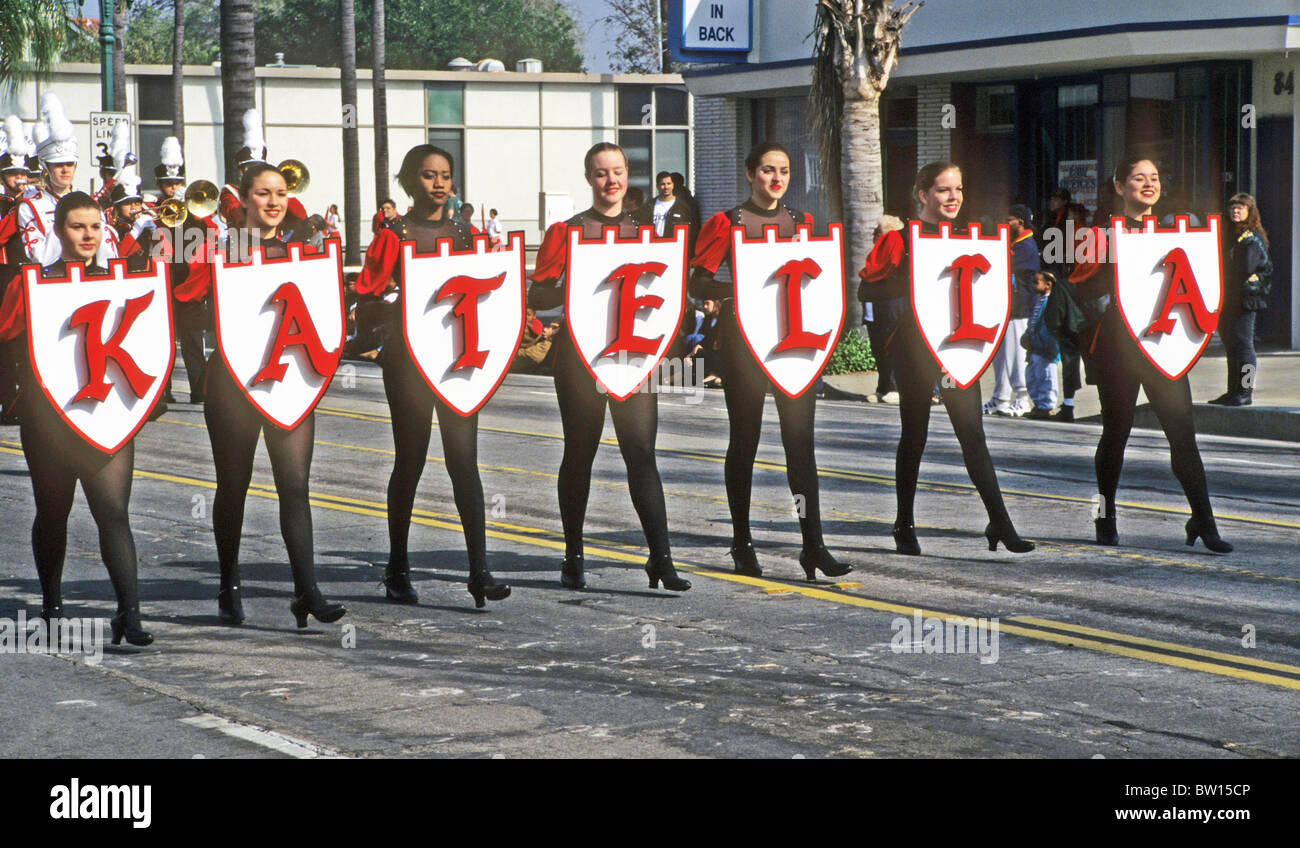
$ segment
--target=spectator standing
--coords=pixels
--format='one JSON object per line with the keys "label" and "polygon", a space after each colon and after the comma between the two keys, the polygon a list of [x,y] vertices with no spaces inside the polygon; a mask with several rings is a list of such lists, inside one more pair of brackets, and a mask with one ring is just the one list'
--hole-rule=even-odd
{"label": "spectator standing", "polygon": [[339,235],[340,231],[341,220],[338,209],[337,204],[331,204],[324,218],[324,225],[323,234],[325,238],[336,237]]}
{"label": "spectator standing", "polygon": [[677,193],[678,189],[670,173],[662,170],[657,176],[656,183],[658,194],[654,203],[643,206],[636,214],[638,223],[653,227],[658,236],[671,236],[677,226],[687,226],[689,233],[688,250],[693,250],[694,238],[698,231],[698,221],[694,215],[690,204]]}
{"label": "spectator standing", "polygon": [[[887,342],[894,330],[902,310],[900,302],[896,299],[883,299],[864,303],[863,320],[866,327],[871,349],[876,361],[878,379],[875,393],[868,396],[868,401],[897,404],[899,399],[894,372],[894,357],[888,349]],[[903,230],[903,221],[893,215],[883,215],[878,219],[873,238],[873,254],[887,232]]]}
{"label": "spectator standing", "polygon": [[486,233],[489,239],[490,248],[495,251],[503,250],[504,246],[504,240],[500,223],[498,219],[498,209],[492,208],[489,212],[489,218],[486,224]]}
{"label": "spectator standing", "polygon": [[1011,208],[1006,218],[1011,238],[1011,271],[1013,286],[1010,314],[1005,334],[993,360],[995,385],[992,396],[983,409],[986,414],[1017,416],[1024,415],[1032,408],[1025,380],[1026,351],[1017,343],[1027,328],[1033,305],[1034,275],[1041,270],[1040,254],[1030,226],[1032,214],[1026,205],[1017,204]]}
{"label": "spectator standing", "polygon": [[1019,343],[1028,353],[1026,368],[1026,382],[1033,407],[1024,417],[1036,420],[1049,420],[1056,405],[1055,365],[1059,358],[1059,343],[1044,320],[1044,313],[1057,280],[1051,272],[1041,271],[1034,275],[1035,298],[1026,330]]}
{"label": "spectator standing", "polygon": [[459,216],[462,223],[471,234],[478,234],[481,232],[473,223],[473,217],[475,210],[474,204],[468,203],[463,203],[459,211]]}
{"label": "spectator standing", "polygon": [[379,209],[372,221],[372,233],[378,233],[380,229],[384,227],[386,223],[395,220],[397,216],[397,209],[395,201],[390,198],[386,198],[380,204]]}
{"label": "spectator standing", "polygon": [[1255,199],[1250,194],[1240,193],[1229,200],[1229,214],[1232,223],[1227,262],[1225,266],[1225,285],[1219,332],[1227,353],[1227,392],[1209,403],[1228,406],[1247,406],[1252,404],[1253,389],[1257,378],[1257,360],[1254,345],[1256,313],[1266,308],[1271,286],[1272,264],[1269,257],[1267,234],[1262,225]]}

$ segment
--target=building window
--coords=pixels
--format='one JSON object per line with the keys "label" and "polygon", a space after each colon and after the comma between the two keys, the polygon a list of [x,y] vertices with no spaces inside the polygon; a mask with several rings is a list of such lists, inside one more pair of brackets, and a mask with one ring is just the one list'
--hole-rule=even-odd
{"label": "building window", "polygon": [[137,95],[138,115],[140,121],[151,121],[156,120],[172,122],[173,79],[169,76],[142,76],[137,78],[138,84]]}
{"label": "building window", "polygon": [[1096,129],[1099,92],[1096,84],[1062,85],[1057,90],[1058,140],[1058,152],[1060,160],[1097,160]]}
{"label": "building window", "polygon": [[1015,130],[1016,110],[1016,94],[1015,87],[1010,85],[982,86],[976,89],[976,116],[977,120],[976,131],[981,132],[1010,132]]}
{"label": "building window", "polygon": [[432,83],[426,83],[427,123],[437,125],[463,125],[464,120],[463,115],[464,86],[460,83]]}
{"label": "building window", "polygon": [[154,171],[159,162],[162,141],[172,134],[172,117],[173,93],[171,76],[140,76],[135,78],[138,119],[135,142],[139,173],[142,179],[141,192],[151,193],[156,191]]}
{"label": "building window", "polygon": [[658,191],[652,184],[655,173],[662,171],[690,174],[690,135],[689,96],[682,86],[619,85],[617,89],[618,142],[628,156],[629,184],[648,190],[648,198]]}

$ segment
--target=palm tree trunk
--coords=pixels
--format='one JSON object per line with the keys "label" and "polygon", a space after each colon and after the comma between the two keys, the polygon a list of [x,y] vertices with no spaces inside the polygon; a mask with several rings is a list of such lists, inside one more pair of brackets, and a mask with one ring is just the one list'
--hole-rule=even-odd
{"label": "palm tree trunk", "polygon": [[851,264],[845,269],[847,310],[845,328],[861,327],[862,305],[857,298],[858,279],[855,266],[870,253],[875,222],[883,213],[883,185],[878,97],[853,97],[846,95],[843,105],[840,167],[842,191],[842,212],[845,240],[845,254]]}
{"label": "palm tree trunk", "polygon": [[124,8],[124,3],[119,0],[104,0],[113,4],[114,49],[112,74],[113,78],[114,110],[121,112],[129,111],[126,97],[125,64],[124,46],[126,33],[126,16]]}
{"label": "palm tree trunk", "polygon": [[344,208],[345,226],[345,264],[355,265],[360,263],[360,227],[359,150],[357,118],[356,37],[354,0],[340,0],[342,55],[341,68],[343,119]]}
{"label": "palm tree trunk", "polygon": [[184,143],[183,69],[184,17],[184,7],[183,0],[174,0],[174,29],[173,52],[173,83],[172,134],[180,141],[183,149]]}
{"label": "palm tree trunk", "polygon": [[242,117],[245,111],[255,107],[255,44],[253,0],[221,0],[220,24],[224,155],[228,181],[237,172],[233,156],[243,144]]}
{"label": "palm tree trunk", "polygon": [[385,41],[386,37],[384,0],[373,0],[372,30],[373,58],[374,155],[375,165],[376,206],[389,195],[390,187],[388,137],[388,122],[385,73],[386,61]]}

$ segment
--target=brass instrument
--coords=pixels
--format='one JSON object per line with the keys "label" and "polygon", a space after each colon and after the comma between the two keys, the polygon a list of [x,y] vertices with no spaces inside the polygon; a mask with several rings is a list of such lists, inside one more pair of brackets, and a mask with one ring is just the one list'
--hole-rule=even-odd
{"label": "brass instrument", "polygon": [[285,179],[288,195],[295,196],[304,193],[310,185],[310,175],[307,166],[301,161],[294,159],[286,159],[276,166]]}
{"label": "brass instrument", "polygon": [[182,198],[170,197],[156,205],[152,213],[159,222],[169,229],[181,224],[191,215],[201,218],[210,216],[217,210],[219,189],[212,182],[200,179],[195,181],[188,186]]}

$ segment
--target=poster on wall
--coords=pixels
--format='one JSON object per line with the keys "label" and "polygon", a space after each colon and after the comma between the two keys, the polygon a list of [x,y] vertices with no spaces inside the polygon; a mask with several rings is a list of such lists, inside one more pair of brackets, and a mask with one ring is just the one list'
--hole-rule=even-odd
{"label": "poster on wall", "polygon": [[1057,185],[1070,191],[1073,202],[1079,203],[1086,207],[1090,215],[1096,211],[1097,205],[1098,177],[1097,161],[1093,160],[1066,160],[1058,162],[1058,174]]}

